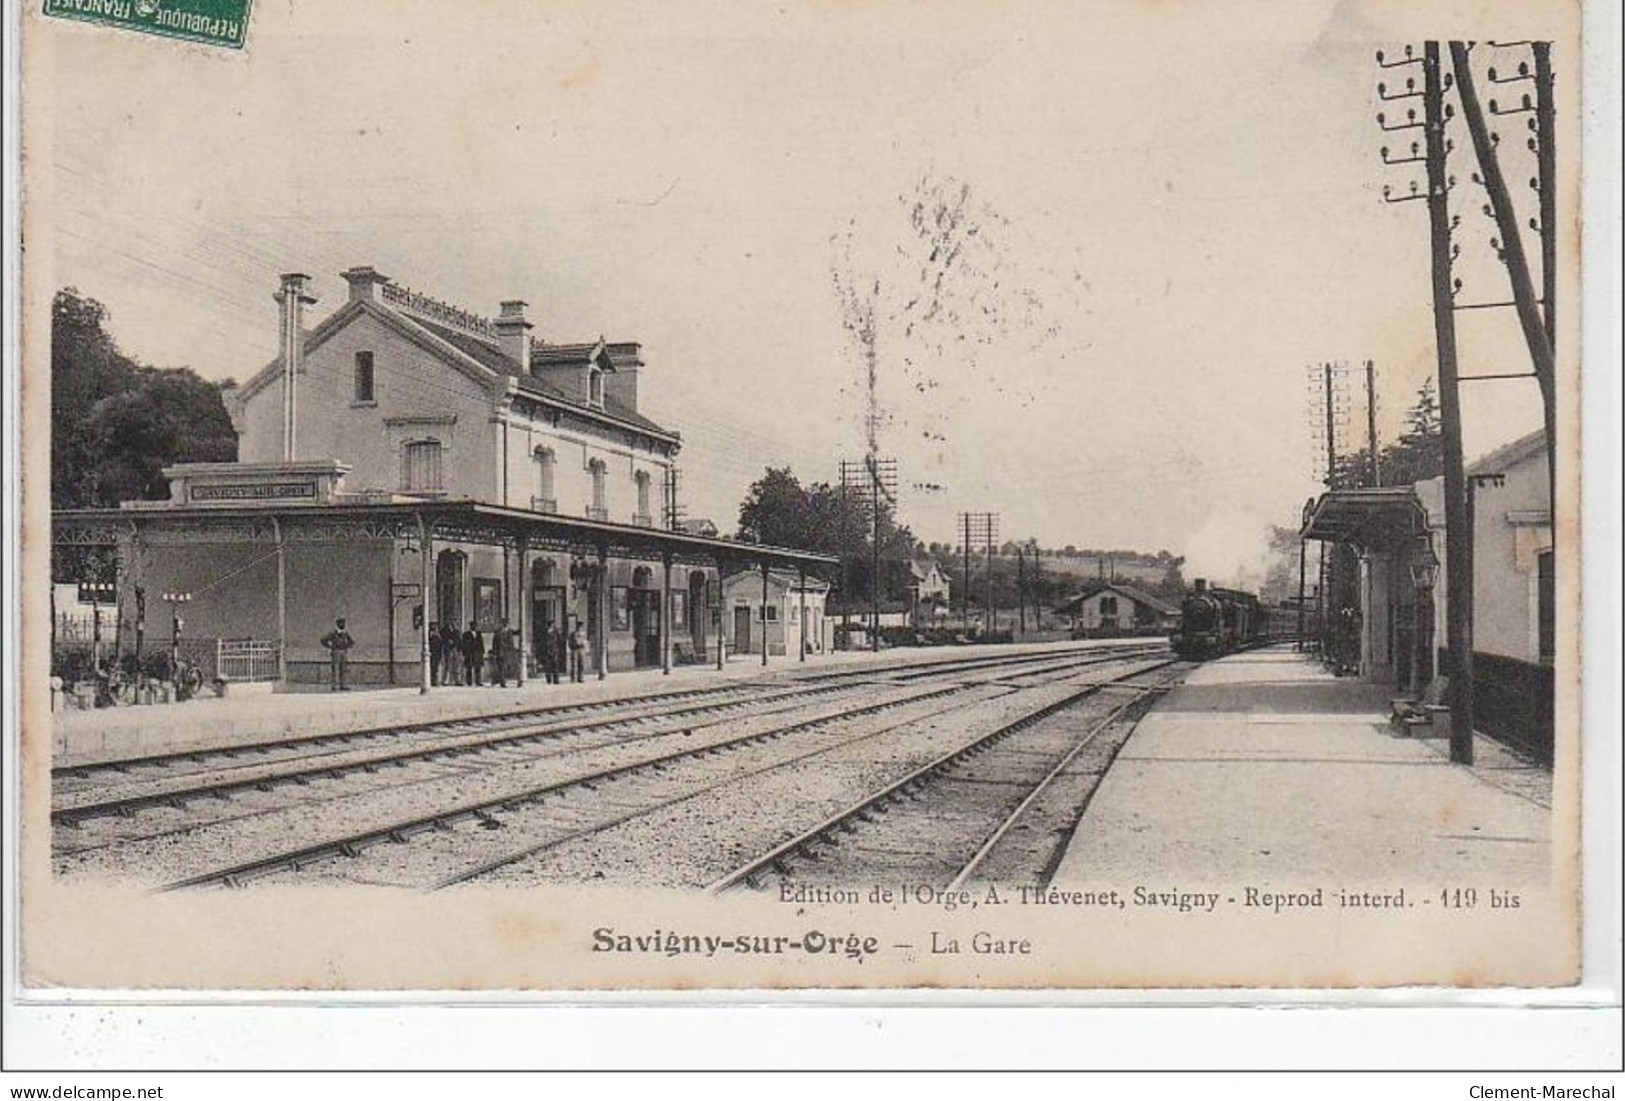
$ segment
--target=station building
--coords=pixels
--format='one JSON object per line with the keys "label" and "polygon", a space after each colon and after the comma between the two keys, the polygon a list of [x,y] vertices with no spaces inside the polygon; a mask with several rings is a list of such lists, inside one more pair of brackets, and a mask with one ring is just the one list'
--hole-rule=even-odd
{"label": "station building", "polygon": [[787,569],[796,577],[829,563],[819,556],[677,531],[674,469],[682,438],[640,411],[638,385],[645,364],[637,342],[552,343],[534,337],[524,301],[507,301],[493,319],[413,291],[366,266],[346,270],[347,300],[310,330],[304,326],[308,276],[284,275],[280,291],[281,352],[224,397],[239,440],[239,462],[169,467],[170,500],[54,514],[54,539],[118,546],[121,635],[156,649],[184,632],[189,658],[211,659],[197,644],[213,639],[216,667],[228,652],[275,653],[278,681],[324,679],[327,656],[320,639],[341,616],[355,640],[349,664],[353,683],[431,683],[425,657],[432,625],[511,632],[534,670],[549,628],[561,633],[583,626],[598,673],[712,658],[721,629],[721,571]]}

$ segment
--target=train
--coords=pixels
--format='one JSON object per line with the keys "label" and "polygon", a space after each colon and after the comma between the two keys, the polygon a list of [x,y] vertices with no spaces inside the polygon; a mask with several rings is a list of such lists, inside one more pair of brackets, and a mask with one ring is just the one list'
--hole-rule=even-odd
{"label": "train", "polygon": [[1262,644],[1277,636],[1271,627],[1277,619],[1255,594],[1208,585],[1205,580],[1197,579],[1193,592],[1182,601],[1179,630],[1171,638],[1173,649],[1181,658],[1189,660],[1206,660]]}

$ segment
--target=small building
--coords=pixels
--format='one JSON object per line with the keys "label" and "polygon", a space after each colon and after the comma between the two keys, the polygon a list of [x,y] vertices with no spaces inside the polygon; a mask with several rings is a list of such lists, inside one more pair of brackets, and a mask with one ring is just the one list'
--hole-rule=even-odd
{"label": "small building", "polygon": [[935,626],[948,617],[952,608],[950,580],[942,570],[939,563],[932,559],[910,560],[910,602],[914,624],[918,626]]}
{"label": "small building", "polygon": [[[1496,450],[1466,467],[1473,534],[1472,647],[1475,728],[1550,762],[1553,736],[1553,665],[1556,635],[1555,565],[1544,432],[1535,432]],[[1359,675],[1374,682],[1417,695],[1439,672],[1448,675],[1447,549],[1443,478],[1435,478],[1412,486],[1333,490],[1306,504],[1302,536],[1354,548],[1359,563],[1357,588],[1345,607],[1334,579],[1328,617],[1348,620],[1357,640]]]}
{"label": "small building", "polygon": [[1087,637],[1111,637],[1124,634],[1149,634],[1172,630],[1178,626],[1180,610],[1169,602],[1135,587],[1116,582],[1093,583],[1084,592],[1056,609],[1057,614],[1067,616],[1072,620],[1074,633]]}
{"label": "small building", "polygon": [[[1491,452],[1467,466],[1473,534],[1472,652],[1476,729],[1550,760],[1554,725],[1554,668],[1557,636],[1556,567],[1545,434],[1539,430]],[[1417,483],[1415,490],[1435,537],[1442,578],[1449,563],[1445,537],[1443,478]],[[1450,644],[1444,600],[1445,585],[1435,586],[1433,615],[1439,626],[1436,646],[1444,653]]]}
{"label": "small building", "polygon": [[782,570],[769,570],[765,577],[760,570],[745,570],[722,579],[722,634],[730,653],[762,654],[764,641],[769,655],[799,654],[803,639],[809,653],[825,651],[825,603],[830,587],[825,581]]}

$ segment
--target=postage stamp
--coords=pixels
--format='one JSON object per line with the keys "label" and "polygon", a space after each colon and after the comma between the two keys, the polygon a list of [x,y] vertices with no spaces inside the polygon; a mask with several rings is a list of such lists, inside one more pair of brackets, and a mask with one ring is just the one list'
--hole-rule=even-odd
{"label": "postage stamp", "polygon": [[152,34],[236,49],[244,47],[252,0],[45,0],[43,10],[46,15],[125,28]]}

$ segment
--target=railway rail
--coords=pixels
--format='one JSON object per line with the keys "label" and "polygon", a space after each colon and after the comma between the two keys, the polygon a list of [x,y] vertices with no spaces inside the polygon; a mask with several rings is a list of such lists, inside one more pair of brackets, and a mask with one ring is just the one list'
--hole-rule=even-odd
{"label": "railway rail", "polygon": [[[363,854],[390,851],[389,868],[404,867],[423,849],[428,861],[397,884],[436,888],[467,882],[524,880],[523,864],[539,854],[639,826],[666,808],[728,796],[752,778],[789,773],[896,736],[956,713],[958,721],[978,709],[1025,706],[1028,696],[1078,698],[1136,673],[1119,673],[1077,689],[1074,681],[1105,666],[1154,660],[1165,649],[1135,646],[1035,652],[861,668],[469,719],[286,740],[273,746],[170,755],[142,770],[110,771],[115,782],[96,792],[62,790],[52,811],[59,871],[130,864],[130,875],[182,889],[294,876],[336,861],[316,878],[368,879]],[[523,839],[492,856],[493,839]],[[901,717],[876,727],[876,719],[889,713]],[[208,868],[210,855],[228,866]],[[272,837],[284,843],[267,854]]]}
{"label": "railway rail", "polygon": [[[952,800],[937,790],[949,783],[1012,786],[1033,764],[1011,764],[1009,751],[997,767],[976,766],[982,757],[1010,747],[1017,736],[1102,694],[1106,689],[1154,675],[1180,663],[1167,660],[1147,669],[1136,670],[1105,684],[1088,686],[986,734],[978,736],[863,797],[717,879],[707,888],[715,894],[741,886],[758,887],[769,874],[789,879],[796,871],[816,867],[820,878],[847,880],[864,873],[853,866],[852,854],[883,852],[894,859],[898,848],[899,819],[911,814],[915,848],[943,853],[966,850],[965,801],[955,808],[954,837],[942,837],[943,803]],[[1076,760],[1107,729],[1169,688],[1175,678],[1165,677],[1110,708],[1079,737],[1064,736],[1069,747],[1029,785],[1012,808],[1008,798],[971,810],[971,816],[987,819],[990,827],[941,885],[955,891],[989,863],[989,858],[1011,835]],[[1014,876],[1027,882],[1040,882],[1053,868],[1047,866]],[[882,832],[886,840],[864,839],[865,832]],[[1080,816],[1088,798],[1075,806]]]}

